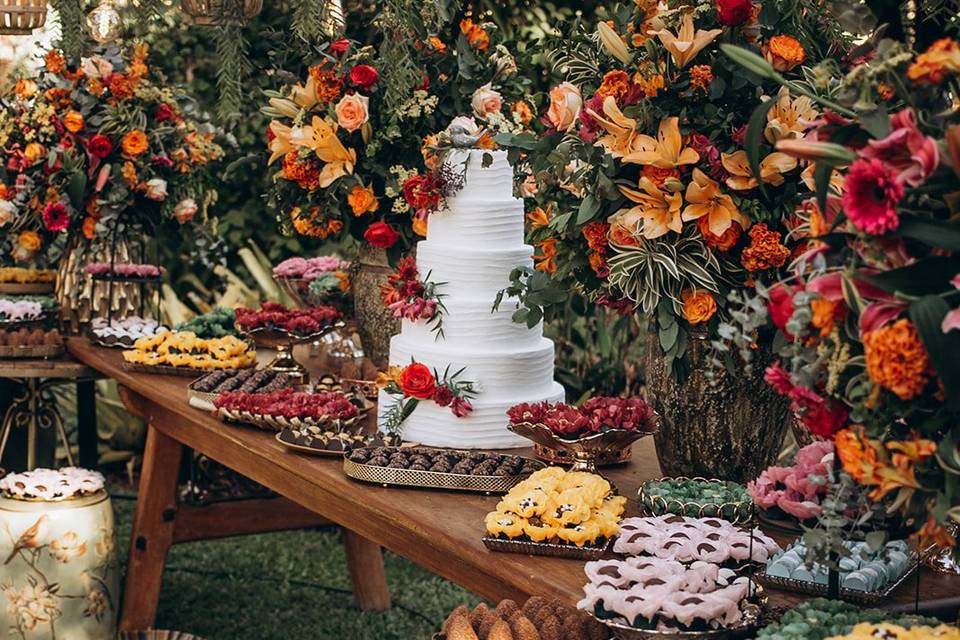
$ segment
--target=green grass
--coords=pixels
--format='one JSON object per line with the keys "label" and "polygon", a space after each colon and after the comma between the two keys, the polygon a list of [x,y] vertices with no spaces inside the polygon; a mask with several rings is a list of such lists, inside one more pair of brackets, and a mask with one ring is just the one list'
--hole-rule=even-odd
{"label": "green grass", "polygon": [[[384,553],[387,573],[394,606],[386,612],[365,612],[358,609],[352,599],[344,552],[335,529],[284,532],[175,545],[169,555],[160,598],[156,628],[186,631],[211,640],[426,640],[437,630],[447,614],[458,605],[480,602],[475,596],[394,554]],[[134,507],[133,500],[115,499],[121,561],[125,567]]]}

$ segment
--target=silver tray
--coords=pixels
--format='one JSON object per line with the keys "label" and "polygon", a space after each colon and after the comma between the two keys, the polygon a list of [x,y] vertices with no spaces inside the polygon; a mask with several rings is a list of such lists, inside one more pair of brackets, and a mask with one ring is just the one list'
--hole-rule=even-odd
{"label": "silver tray", "polygon": [[482,541],[489,550],[497,552],[514,553],[555,557],[583,560],[598,560],[603,556],[612,539],[607,539],[600,545],[585,545],[581,547],[571,544],[559,544],[483,536]]}
{"label": "silver tray", "polygon": [[478,492],[488,494],[505,494],[516,484],[527,478],[529,474],[501,476],[473,475],[422,470],[392,468],[355,462],[344,458],[344,473],[349,477],[366,482],[380,484],[384,486],[397,486]]}
{"label": "silver tray", "polygon": [[[887,599],[917,571],[917,556],[915,552],[911,552],[909,556],[910,564],[904,574],[878,591],[870,592],[861,591],[840,587],[839,599],[857,604],[869,606],[877,606]],[[769,576],[764,569],[754,576],[757,582],[768,587],[815,596],[826,597],[828,593],[828,585],[788,578]]]}

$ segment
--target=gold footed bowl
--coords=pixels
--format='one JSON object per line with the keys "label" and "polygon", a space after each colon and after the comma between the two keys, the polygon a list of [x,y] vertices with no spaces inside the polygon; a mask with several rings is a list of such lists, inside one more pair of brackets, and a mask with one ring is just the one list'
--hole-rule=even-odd
{"label": "gold footed bowl", "polygon": [[565,439],[542,424],[521,423],[508,425],[511,431],[532,441],[539,457],[540,450],[551,449],[554,462],[571,465],[571,471],[581,471],[599,475],[598,466],[613,464],[629,459],[631,444],[640,439],[652,435],[656,431],[644,431],[613,429],[577,439]]}
{"label": "gold footed bowl", "polygon": [[309,383],[309,374],[304,366],[293,357],[293,350],[296,345],[315,342],[331,332],[342,328],[346,325],[342,320],[331,324],[316,332],[308,335],[300,335],[291,333],[285,330],[272,327],[263,327],[247,330],[238,329],[253,341],[257,347],[275,350],[277,356],[264,368],[285,374],[295,381],[305,384]]}

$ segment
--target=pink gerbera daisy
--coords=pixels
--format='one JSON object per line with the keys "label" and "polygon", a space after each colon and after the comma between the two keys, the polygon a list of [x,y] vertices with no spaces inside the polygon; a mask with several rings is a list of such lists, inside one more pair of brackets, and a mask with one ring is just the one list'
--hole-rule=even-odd
{"label": "pink gerbera daisy", "polygon": [[66,206],[61,202],[52,202],[47,205],[42,212],[42,216],[45,227],[50,231],[56,233],[66,230],[69,225],[69,217]]}
{"label": "pink gerbera daisy", "polygon": [[896,173],[878,158],[866,159],[862,158],[855,161],[850,167],[844,180],[843,208],[851,222],[860,230],[872,235],[881,235],[898,227],[899,221],[897,206],[904,193],[904,187],[897,179]]}

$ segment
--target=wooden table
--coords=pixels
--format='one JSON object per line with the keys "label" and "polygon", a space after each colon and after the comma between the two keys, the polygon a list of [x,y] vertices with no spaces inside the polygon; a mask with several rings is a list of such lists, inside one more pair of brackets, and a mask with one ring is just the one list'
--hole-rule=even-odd
{"label": "wooden table", "polygon": [[[521,601],[532,595],[554,596],[573,604],[582,597],[583,563],[571,560],[489,552],[481,543],[484,515],[494,508],[499,498],[472,494],[382,487],[356,482],[343,475],[341,461],[295,454],[276,442],[272,434],[223,423],[186,403],[186,379],[124,371],[119,353],[96,348],[81,340],[70,340],[69,350],[80,360],[125,386],[127,406],[145,417],[150,425],[139,494],[121,626],[125,629],[149,626],[154,616],[166,550],[180,532],[173,492],[175,479],[163,470],[175,460],[180,444],[189,446],[343,527],[357,602],[368,605],[383,596],[382,563],[369,552],[378,544],[493,602],[506,597]],[[649,438],[635,445],[634,462],[608,473],[624,495],[633,496],[641,482],[660,475],[652,443]],[[924,568],[920,571],[923,599],[954,597],[960,594],[960,579],[938,575]],[[772,590],[770,599],[774,605],[794,605],[805,597]],[[892,600],[891,606],[912,602],[915,584],[911,579]],[[636,515],[636,501],[630,501],[628,515]]]}

